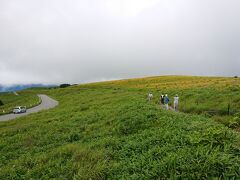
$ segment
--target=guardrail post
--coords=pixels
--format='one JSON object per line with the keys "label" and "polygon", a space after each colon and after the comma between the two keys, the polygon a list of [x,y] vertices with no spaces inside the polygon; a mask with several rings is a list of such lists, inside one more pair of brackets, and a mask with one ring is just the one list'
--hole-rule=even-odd
{"label": "guardrail post", "polygon": [[230,103],[228,103],[228,112],[227,110],[229,116],[230,114]]}

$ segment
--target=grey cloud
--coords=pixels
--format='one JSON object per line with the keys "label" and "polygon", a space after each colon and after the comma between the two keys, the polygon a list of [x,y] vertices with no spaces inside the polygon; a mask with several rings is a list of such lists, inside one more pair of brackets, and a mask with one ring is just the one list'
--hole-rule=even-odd
{"label": "grey cloud", "polygon": [[68,0],[54,0],[50,1],[26,0],[19,1],[15,0],[0,0],[0,84],[33,83],[77,83],[93,81],[154,75],[176,74],[201,75],[212,75],[231,76],[239,74],[240,60],[240,35],[240,20],[238,22],[240,1],[236,0],[203,0],[199,1],[183,0],[144,0],[140,1],[134,0],[110,0],[92,0],[88,1]]}

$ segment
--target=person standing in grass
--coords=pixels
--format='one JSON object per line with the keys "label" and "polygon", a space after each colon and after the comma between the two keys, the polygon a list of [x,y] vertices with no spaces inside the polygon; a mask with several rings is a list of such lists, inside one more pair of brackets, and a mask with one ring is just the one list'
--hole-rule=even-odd
{"label": "person standing in grass", "polygon": [[167,94],[166,94],[164,98],[164,103],[167,110],[169,109],[169,105],[168,104],[170,100]]}
{"label": "person standing in grass", "polygon": [[163,93],[160,97],[160,106],[161,104],[164,105],[164,96]]}
{"label": "person standing in grass", "polygon": [[174,98],[174,110],[177,111],[178,110],[179,98],[177,94]]}
{"label": "person standing in grass", "polygon": [[153,98],[153,94],[150,92],[148,95],[148,101],[151,101]]}

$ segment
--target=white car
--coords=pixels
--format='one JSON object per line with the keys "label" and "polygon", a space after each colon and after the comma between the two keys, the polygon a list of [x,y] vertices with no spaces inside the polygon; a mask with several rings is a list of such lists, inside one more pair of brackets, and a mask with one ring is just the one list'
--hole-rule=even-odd
{"label": "white car", "polygon": [[16,114],[21,113],[25,113],[27,110],[25,106],[17,106],[19,107],[16,107],[13,109],[13,113]]}

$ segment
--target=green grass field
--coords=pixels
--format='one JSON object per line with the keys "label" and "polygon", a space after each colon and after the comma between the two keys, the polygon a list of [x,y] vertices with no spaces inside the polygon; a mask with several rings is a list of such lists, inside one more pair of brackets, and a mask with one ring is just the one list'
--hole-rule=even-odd
{"label": "green grass field", "polygon": [[10,92],[0,93],[0,99],[3,103],[5,105],[1,106],[0,107],[0,115],[2,114],[6,114],[11,113],[14,107],[19,106],[25,106],[28,108],[34,107],[40,103],[40,100],[37,95],[35,91],[30,90],[26,90],[24,91],[18,92],[18,95],[13,94],[15,93]]}
{"label": "green grass field", "polygon": [[170,106],[173,102],[173,98],[177,93],[180,97],[180,111],[193,114],[200,114],[205,115],[211,117],[227,126],[232,128],[239,129],[240,125],[240,78],[205,77],[183,76],[161,76],[159,77],[155,77],[132,79],[126,80],[112,81],[101,83],[95,83],[91,84],[92,86],[113,87],[118,87],[136,89],[142,90],[146,93],[146,97],[148,92],[153,92],[154,96],[154,100],[156,104],[159,104],[159,99],[161,94],[168,94],[170,98]]}
{"label": "green grass field", "polygon": [[[238,132],[220,123],[210,116],[195,110],[189,114],[182,112],[178,113],[164,110],[158,105],[158,94],[162,92],[167,93],[171,96],[177,92],[182,100],[183,96],[188,103],[195,103],[194,98],[209,93],[213,95],[202,99],[203,106],[220,109],[228,102],[228,98],[223,97],[220,101],[224,101],[223,105],[215,106],[213,101],[208,103],[208,99],[214,99],[224,92],[231,93],[226,95],[230,95],[239,108],[238,94],[239,80],[230,78],[179,77],[154,77],[152,78],[96,83],[70,87],[62,89],[44,90],[35,90],[39,93],[44,93],[58,100],[60,104],[54,109],[37,113],[12,121],[0,123],[0,179],[112,179],[224,179],[240,179],[240,136]],[[154,92],[154,101],[146,102],[146,96],[149,91]],[[232,114],[228,118],[237,120],[237,115],[232,109]],[[226,115],[221,113],[216,115],[224,119]],[[182,111],[187,111],[182,103]]]}

